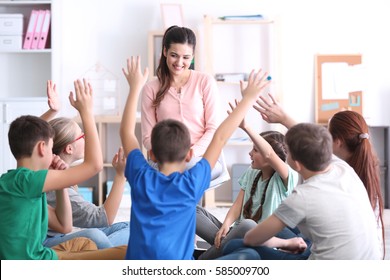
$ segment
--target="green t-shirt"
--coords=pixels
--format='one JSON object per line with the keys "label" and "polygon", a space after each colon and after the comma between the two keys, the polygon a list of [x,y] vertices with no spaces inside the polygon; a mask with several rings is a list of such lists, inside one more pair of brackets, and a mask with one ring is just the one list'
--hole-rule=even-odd
{"label": "green t-shirt", "polygon": [[[258,223],[263,220],[270,216],[276,209],[283,200],[292,192],[293,188],[297,185],[298,179],[298,174],[293,170],[289,167],[288,179],[287,186],[285,186],[281,177],[275,172],[271,178],[270,177],[269,185],[267,189],[264,203],[262,211],[262,215]],[[250,192],[254,181],[256,177],[260,170],[250,168],[240,177],[238,181],[240,185],[242,190],[246,193],[244,194],[243,207],[248,200],[250,196]],[[260,206],[262,196],[265,188],[267,184],[267,181],[263,181],[261,177],[258,182],[256,190],[253,198],[252,213],[255,214]],[[243,210],[242,208],[241,213],[239,220],[244,219],[243,214]]]}
{"label": "green t-shirt", "polygon": [[42,246],[43,242],[46,237],[48,228],[48,210],[46,198],[46,194],[42,192],[48,170],[33,171],[25,168],[19,168],[14,170],[10,170],[0,177],[0,259],[40,260],[42,259],[46,260],[59,259],[53,249]]}

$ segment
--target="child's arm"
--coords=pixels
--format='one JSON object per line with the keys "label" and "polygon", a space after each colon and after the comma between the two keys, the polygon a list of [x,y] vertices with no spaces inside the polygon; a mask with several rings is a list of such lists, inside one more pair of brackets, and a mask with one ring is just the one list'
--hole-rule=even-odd
{"label": "child's arm", "polygon": [[[48,205],[48,228],[57,232],[65,234],[71,232],[73,227],[72,226],[73,221],[72,218],[72,213],[71,206],[67,189],[65,187],[64,189],[55,191],[56,195],[56,208],[51,207],[53,206]],[[70,211],[70,216],[68,215]],[[69,210],[67,209],[69,206]]]}
{"label": "child's arm", "polygon": [[244,244],[250,246],[258,246],[279,247],[280,244],[278,238],[274,238],[274,235],[281,231],[286,225],[278,218],[273,214],[260,223],[254,228],[250,230],[245,234],[244,239]]}
{"label": "child's arm", "polygon": [[[242,122],[241,122],[239,126],[242,130],[246,132],[253,142],[258,151],[259,151],[266,162],[275,170],[283,180],[285,187],[287,184],[289,171],[287,163],[281,160],[280,158],[273,149],[271,145],[260,135],[254,131],[251,127],[247,125],[244,118]],[[233,111],[234,107],[230,102],[229,104]],[[236,99],[236,107],[238,103]]]}
{"label": "child's arm", "polygon": [[274,215],[271,216],[246,233],[244,237],[244,244],[250,246],[266,246],[272,248],[278,248],[287,251],[291,253],[299,253],[303,251],[307,248],[307,245],[303,239],[296,237],[288,239],[284,239],[273,236],[281,231],[286,225],[278,218]]}
{"label": "child's arm", "polygon": [[264,120],[269,123],[280,123],[289,129],[297,123],[293,118],[286,113],[280,105],[274,98],[271,94],[268,94],[271,100],[271,102],[266,100],[264,97],[260,97],[260,100],[257,101],[258,106],[255,105],[254,107],[261,115],[263,119]]}
{"label": "child's arm", "polygon": [[113,223],[115,219],[121,202],[125,184],[126,180],[124,173],[125,168],[126,164],[126,159],[124,156],[122,147],[120,147],[118,151],[114,156],[112,160],[112,164],[115,169],[115,175],[112,186],[111,190],[105,202],[104,203],[104,207],[106,211],[109,226]]}
{"label": "child's arm", "polygon": [[74,98],[74,93],[70,92],[69,99],[71,104],[80,114],[85,136],[85,151],[84,160],[81,164],[65,170],[49,170],[45,181],[43,191],[45,192],[53,190],[60,189],[74,185],[76,185],[90,178],[98,173],[103,168],[103,158],[93,113],[93,91],[91,86],[85,79],[82,81],[78,80],[74,82],[75,92],[76,98]]}
{"label": "child's arm", "polygon": [[57,92],[56,86],[51,80],[47,80],[47,93],[49,110],[47,111],[42,115],[41,114],[41,119],[48,121],[49,121],[55,117],[59,111],[61,106],[59,96]]}
{"label": "child's arm", "polygon": [[206,151],[204,157],[209,163],[212,170],[214,168],[215,164],[219,157],[223,147],[234,131],[238,126],[244,117],[249,108],[252,107],[262,91],[270,82],[266,79],[268,73],[263,73],[261,70],[256,73],[252,71],[249,77],[247,86],[244,90],[242,80],[240,84],[243,97],[241,101],[235,109],[221,124],[216,131],[211,142]]}
{"label": "child's arm", "polygon": [[[65,188],[56,191],[56,207],[54,208],[48,205],[48,224],[49,228],[57,232],[63,233],[65,234],[71,232],[73,227],[72,211],[70,199],[68,194],[68,190]],[[59,156],[54,156],[52,161],[51,168],[58,170],[63,170],[68,168],[68,166],[65,162],[61,160]]]}
{"label": "child's arm", "polygon": [[231,208],[229,210],[221,227],[217,233],[215,237],[214,244],[218,249],[220,245],[223,238],[226,237],[231,225],[236,221],[239,217],[240,216],[244,198],[244,191],[241,189]]}
{"label": "child's arm", "polygon": [[120,135],[122,143],[124,150],[124,156],[127,158],[128,155],[132,150],[140,148],[140,145],[135,134],[136,119],[137,105],[140,93],[143,87],[147,80],[148,76],[148,70],[146,67],[143,73],[141,71],[141,60],[139,56],[135,57],[132,56],[131,58],[127,60],[127,73],[125,69],[122,70],[127,80],[130,87],[129,93],[127,99],[122,117],[120,128]]}

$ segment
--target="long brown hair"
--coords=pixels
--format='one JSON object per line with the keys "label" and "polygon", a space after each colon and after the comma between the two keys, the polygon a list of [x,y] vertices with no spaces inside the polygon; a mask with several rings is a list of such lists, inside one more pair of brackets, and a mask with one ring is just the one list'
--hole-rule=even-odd
{"label": "long brown hair", "polygon": [[382,227],[382,234],[383,240],[385,243],[383,218],[384,204],[381,192],[380,179],[379,160],[373,148],[369,138],[369,129],[367,124],[362,115],[353,111],[342,111],[335,114],[331,119],[329,123],[329,130],[333,138],[333,141],[338,140],[342,141],[346,146],[348,150],[352,155],[346,162],[353,168],[362,181],[365,187],[373,210],[375,210],[378,204],[379,217]]}
{"label": "long brown hair", "polygon": [[193,47],[193,52],[195,52],[196,42],[196,38],[195,34],[191,29],[184,27],[179,27],[175,25],[168,28],[163,35],[162,46],[161,54],[159,64],[156,70],[158,79],[161,85],[160,89],[159,89],[153,102],[153,106],[156,108],[160,103],[163,99],[165,94],[169,89],[172,78],[168,67],[166,62],[166,58],[164,54],[164,50],[168,51],[172,43],[173,44],[187,44]]}

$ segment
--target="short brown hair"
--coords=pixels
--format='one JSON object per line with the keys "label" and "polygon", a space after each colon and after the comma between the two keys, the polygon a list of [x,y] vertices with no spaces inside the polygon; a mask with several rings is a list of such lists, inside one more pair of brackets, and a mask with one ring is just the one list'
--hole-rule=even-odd
{"label": "short brown hair", "polygon": [[184,124],[179,121],[171,119],[167,119],[159,122],[153,127],[151,135],[151,148],[154,155],[158,163],[161,164],[168,162],[180,162],[184,160],[191,146],[191,141],[190,134],[188,128]]}
{"label": "short brown hair", "polygon": [[8,134],[9,145],[12,153],[16,160],[26,157],[30,157],[37,142],[42,140],[48,143],[48,141],[54,137],[54,131],[48,123],[42,119],[38,117],[29,115],[25,115],[17,118],[11,123]]}
{"label": "short brown hair", "polygon": [[285,138],[288,149],[288,152],[293,160],[300,162],[306,169],[313,171],[323,171],[330,163],[333,152],[333,148],[332,137],[326,128],[319,125],[307,123],[301,123],[294,126],[287,131]]}

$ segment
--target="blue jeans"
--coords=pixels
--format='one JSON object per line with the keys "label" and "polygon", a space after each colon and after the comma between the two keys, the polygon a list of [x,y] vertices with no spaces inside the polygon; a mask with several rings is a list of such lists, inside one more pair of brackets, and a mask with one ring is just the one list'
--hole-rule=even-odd
{"label": "blue jeans", "polygon": [[235,250],[234,251],[222,256],[222,257],[217,258],[216,260],[260,260],[260,256],[257,252],[257,251],[251,248],[246,248],[242,247]]}
{"label": "blue jeans", "polygon": [[58,234],[54,236],[47,236],[46,240],[42,243],[46,247],[52,247],[61,243],[77,237],[85,237],[90,239],[95,242],[99,250],[100,249],[109,248],[114,246],[127,245],[129,240],[130,230],[129,222],[119,222],[111,225],[111,226],[100,228],[92,228],[84,229],[68,234]]}
{"label": "blue jeans", "polygon": [[293,229],[286,227],[280,232],[275,236],[280,238],[287,239],[295,237],[301,237],[306,241],[307,247],[305,251],[301,253],[297,254],[290,253],[279,250],[265,246],[250,247],[243,244],[243,239],[234,239],[228,242],[225,246],[223,250],[223,255],[226,256],[233,254],[238,250],[240,250],[243,248],[252,248],[258,252],[260,259],[267,260],[307,260],[310,254],[311,243],[312,242],[302,236],[298,229]]}

